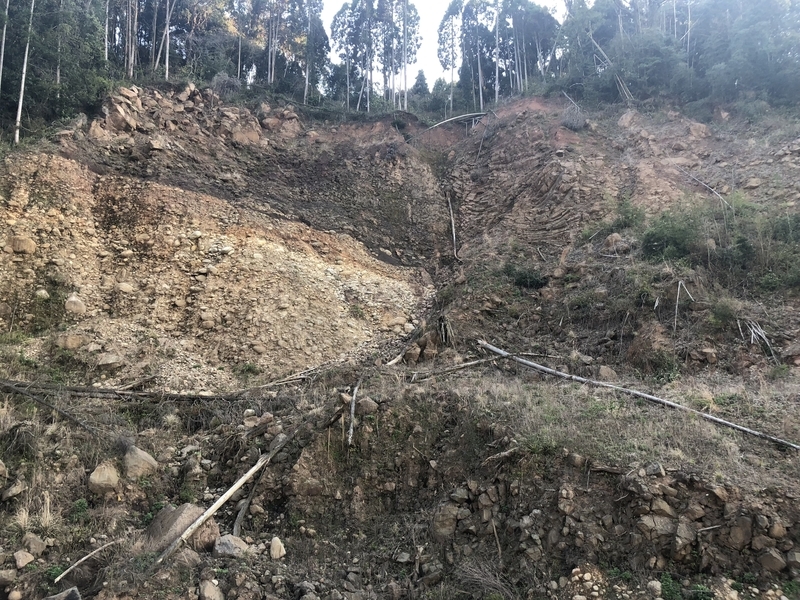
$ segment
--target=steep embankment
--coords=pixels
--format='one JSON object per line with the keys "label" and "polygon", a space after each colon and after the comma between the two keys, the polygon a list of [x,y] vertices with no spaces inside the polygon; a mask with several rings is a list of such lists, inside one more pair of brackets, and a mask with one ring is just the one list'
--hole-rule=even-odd
{"label": "steep embankment", "polygon": [[389,124],[380,121],[360,129],[353,126],[326,127],[322,134],[304,128],[288,108],[276,117],[262,104],[261,124],[246,108],[219,106],[219,99],[190,90],[167,99],[156,92],[123,89],[108,102],[108,116],[83,129],[59,132],[59,154],[20,154],[7,158],[3,187],[0,316],[7,331],[61,331],[32,343],[43,347],[32,352],[51,352],[50,343],[74,353],[74,358],[98,377],[128,380],[154,374],[168,390],[230,389],[230,368],[260,370],[273,377],[316,366],[407,334],[416,328],[435,289],[425,269],[446,239],[444,205],[428,167]]}
{"label": "steep embankment", "polygon": [[[790,223],[798,198],[791,185],[800,157],[792,124],[753,132],[734,122],[704,126],[675,113],[598,115],[578,134],[561,127],[559,104],[529,98],[508,104],[471,130],[425,130],[410,118],[330,123],[301,118],[292,106],[235,107],[191,87],[167,93],[124,88],[106,102],[106,116],[57,133],[56,145],[6,157],[0,220],[0,313],[6,377],[38,379],[31,387],[9,387],[0,414],[2,496],[0,582],[10,598],[36,598],[70,585],[104,600],[143,598],[255,599],[492,598],[614,599],[796,598],[800,540],[797,455],[685,415],[638,403],[612,390],[549,382],[507,363],[484,360],[473,339],[487,338],[564,371],[624,382],[780,437],[798,440],[798,382],[789,367],[798,326],[791,286],[764,312],[765,266],[741,251],[734,269],[728,267],[733,227],[781,202]],[[665,207],[687,215],[708,201],[698,179],[717,189],[738,212],[704,213],[685,256],[643,261],[646,230]],[[271,463],[249,483],[165,566],[153,565],[157,552],[266,454]],[[52,582],[67,566],[113,540],[59,583]],[[306,380],[270,381],[310,366]],[[761,323],[768,341],[741,333]],[[453,207],[457,241],[453,249],[447,199]],[[743,256],[762,272],[748,280]],[[764,234],[765,247],[793,239]],[[403,349],[404,362],[385,365]]]}

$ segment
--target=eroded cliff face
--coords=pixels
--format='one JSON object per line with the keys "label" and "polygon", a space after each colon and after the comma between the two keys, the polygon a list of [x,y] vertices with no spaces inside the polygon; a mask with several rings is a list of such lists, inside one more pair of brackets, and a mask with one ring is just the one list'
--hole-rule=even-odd
{"label": "eroded cliff face", "polygon": [[227,367],[245,366],[275,377],[373,350],[416,329],[435,290],[427,268],[447,240],[446,210],[429,167],[395,130],[381,121],[364,127],[330,127],[321,135],[300,125],[297,115],[287,110],[272,118],[263,104],[261,124],[247,109],[206,105],[200,92],[187,92],[168,100],[156,92],[124,89],[109,102],[108,117],[59,136],[61,146],[54,153],[19,154],[6,158],[0,238],[5,251],[0,256],[0,315],[4,328],[53,333],[30,343],[68,348],[85,366],[101,368],[103,377],[130,379],[157,370],[168,389],[221,389],[232,384]]}

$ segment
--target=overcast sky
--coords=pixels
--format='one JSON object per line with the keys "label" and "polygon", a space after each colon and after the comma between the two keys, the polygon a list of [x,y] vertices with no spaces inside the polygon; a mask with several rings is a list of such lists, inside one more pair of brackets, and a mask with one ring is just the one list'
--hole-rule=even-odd
{"label": "overcast sky", "polygon": [[[420,27],[422,39],[422,45],[417,54],[417,63],[408,66],[408,87],[412,86],[417,74],[420,69],[424,71],[429,87],[432,87],[434,82],[437,78],[442,77],[449,81],[450,73],[443,71],[437,57],[437,30],[446,9],[450,0],[408,0],[415,5],[420,16]],[[324,0],[322,19],[329,36],[331,23],[334,16],[344,4],[344,0]],[[534,0],[535,4],[556,10],[555,17],[560,19],[561,15],[565,9],[563,0]],[[331,55],[332,60],[339,62],[338,57]]]}

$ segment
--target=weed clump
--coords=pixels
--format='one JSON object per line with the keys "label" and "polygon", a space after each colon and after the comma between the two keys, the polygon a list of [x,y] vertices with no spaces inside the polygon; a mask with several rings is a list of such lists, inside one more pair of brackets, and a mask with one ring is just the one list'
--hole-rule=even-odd
{"label": "weed clump", "polygon": [[686,215],[670,212],[666,212],[659,216],[653,224],[645,231],[642,242],[642,252],[646,258],[658,260],[662,259],[677,260],[690,257],[699,247],[699,227],[695,218],[691,215]]}
{"label": "weed clump", "polygon": [[518,267],[511,263],[506,263],[503,268],[503,274],[509,277],[517,287],[536,290],[546,286],[549,280],[546,276],[544,276],[537,270],[529,268],[524,268]]}

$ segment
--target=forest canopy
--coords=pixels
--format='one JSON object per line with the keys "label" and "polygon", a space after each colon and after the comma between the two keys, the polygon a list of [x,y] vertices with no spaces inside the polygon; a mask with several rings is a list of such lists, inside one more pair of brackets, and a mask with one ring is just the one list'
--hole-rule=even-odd
{"label": "forest canopy", "polygon": [[383,111],[401,108],[444,115],[477,110],[514,95],[564,92],[583,103],[656,102],[705,108],[728,103],[748,103],[756,107],[796,104],[800,98],[800,0],[571,0],[565,0],[566,16],[560,23],[549,10],[529,0],[454,0],[444,6],[438,29],[437,58],[447,77],[436,80],[430,93],[425,74],[413,68],[420,48],[420,15],[411,0],[352,0],[341,5],[327,31],[322,19],[323,0],[5,0],[0,2],[3,27],[0,51],[0,117],[4,131],[12,131],[17,121],[23,133],[37,131],[51,121],[97,111],[104,95],[117,84],[193,81],[198,85],[235,80],[234,90],[282,94],[294,101],[346,111]]}

